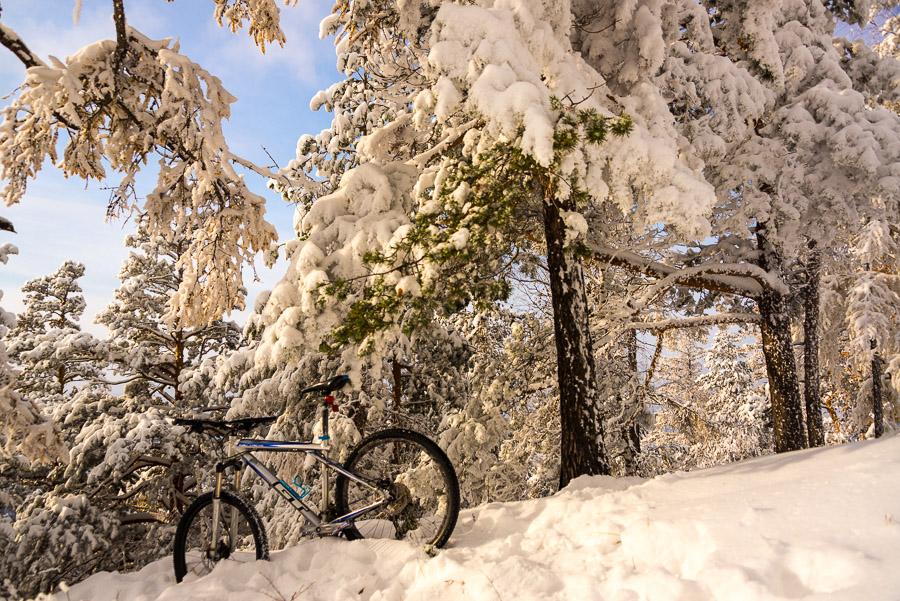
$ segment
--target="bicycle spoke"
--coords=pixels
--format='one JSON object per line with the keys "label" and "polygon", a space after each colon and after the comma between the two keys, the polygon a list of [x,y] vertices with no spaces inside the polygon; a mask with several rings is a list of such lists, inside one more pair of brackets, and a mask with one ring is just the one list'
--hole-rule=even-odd
{"label": "bicycle spoke", "polygon": [[403,430],[381,432],[359,446],[348,461],[348,469],[364,480],[372,483],[379,489],[377,493],[365,486],[346,478],[339,479],[338,486],[339,505],[342,513],[348,513],[378,502],[383,497],[387,500],[380,506],[356,518],[353,528],[348,531],[348,538],[389,538],[408,541],[417,544],[444,544],[456,520],[458,508],[458,490],[452,469],[440,449],[421,435]]}
{"label": "bicycle spoke", "polygon": [[249,562],[268,556],[268,547],[254,511],[244,501],[230,493],[222,493],[216,537],[213,541],[213,509],[212,492],[199,497],[187,510],[176,533],[175,556],[176,577],[179,581],[187,574],[202,576],[210,572],[221,561]]}

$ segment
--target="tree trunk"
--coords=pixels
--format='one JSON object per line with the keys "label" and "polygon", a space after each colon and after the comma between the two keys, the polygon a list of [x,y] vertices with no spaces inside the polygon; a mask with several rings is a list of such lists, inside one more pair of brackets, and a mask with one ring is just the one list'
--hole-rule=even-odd
{"label": "tree trunk", "polygon": [[392,361],[392,416],[391,420],[392,424],[398,424],[399,411],[402,401],[402,364],[395,357]]}
{"label": "tree trunk", "polygon": [[609,467],[603,443],[599,392],[588,318],[587,300],[580,258],[565,249],[566,227],[557,201],[548,193],[543,200],[545,234],[547,246],[547,256],[554,320],[554,326],[558,368],[558,382],[560,398],[561,444],[560,488],[564,487],[574,478],[581,475],[609,475]]}
{"label": "tree trunk", "polygon": [[62,363],[57,370],[57,375],[59,387],[59,395],[65,395],[66,375],[66,366]]}
{"label": "tree trunk", "polygon": [[174,348],[174,389],[174,403],[175,408],[182,409],[183,394],[180,388],[180,376],[184,368],[185,363],[184,350],[184,339],[182,330],[177,330],[173,335],[175,343]]}
{"label": "tree trunk", "polygon": [[[638,370],[637,335],[637,330],[631,329],[626,334],[627,356],[628,368],[633,378],[637,376]],[[636,420],[632,420],[628,427],[628,439],[632,448],[637,456],[641,451],[641,443],[640,428]],[[639,395],[638,400],[644,397]],[[644,402],[640,400],[637,402]]]}
{"label": "tree trunk", "polygon": [[804,309],[804,393],[806,410],[808,443],[810,447],[824,446],[824,431],[820,387],[819,360],[819,305],[820,265],[817,251],[812,251],[807,266],[807,278],[806,287],[803,299]]}
{"label": "tree trunk", "polygon": [[[874,434],[875,438],[879,438],[884,434],[883,411],[883,394],[882,377],[883,369],[881,356],[874,352],[872,360],[872,383],[873,405]],[[874,340],[872,345],[875,346]]]}
{"label": "tree trunk", "polygon": [[627,356],[628,368],[632,374],[637,374],[638,368],[637,337],[637,330],[633,329],[629,329],[625,335],[625,343],[627,346]]}
{"label": "tree trunk", "polygon": [[[775,451],[779,453],[807,448],[807,436],[803,421],[800,387],[792,345],[791,322],[786,296],[775,290],[765,289],[757,301],[761,318],[762,348],[765,360],[769,384],[773,418]],[[780,263],[773,249],[767,244],[762,226],[757,234],[760,251],[760,266],[768,272],[779,270]]]}

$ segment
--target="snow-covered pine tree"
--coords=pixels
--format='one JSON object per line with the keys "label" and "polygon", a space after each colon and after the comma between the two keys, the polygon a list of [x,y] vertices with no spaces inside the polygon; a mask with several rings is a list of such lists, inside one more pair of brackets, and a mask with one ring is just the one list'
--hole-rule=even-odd
{"label": "snow-covered pine tree", "polygon": [[[292,247],[300,292],[283,322],[272,326],[293,328],[303,313],[330,329],[343,325],[332,343],[379,344],[395,332],[461,309],[470,301],[482,307],[507,295],[509,271],[540,255],[548,258],[558,333],[563,416],[563,484],[576,474],[607,471],[598,429],[600,405],[577,248],[585,225],[583,214],[592,197],[606,198],[611,192],[622,205],[633,206],[632,183],[654,199],[654,214],[675,228],[697,233],[707,230],[701,213],[712,203],[711,191],[679,157],[664,131],[615,117],[623,110],[597,72],[585,65],[572,47],[574,5],[566,2],[551,6],[535,2],[465,6],[381,2],[358,7],[340,3],[322,27],[338,36],[338,64],[353,81],[324,93],[321,103],[337,111],[332,130],[300,144],[301,155],[291,168],[298,171],[315,164],[332,183],[333,194],[314,201],[303,217],[304,240]],[[335,320],[333,310],[320,311],[315,301],[330,291],[343,318]],[[694,204],[670,211],[675,196],[697,199]],[[325,155],[326,145],[334,141],[333,163]],[[608,133],[624,133],[635,128],[625,142]],[[354,150],[341,145],[340,140],[354,140]],[[378,237],[357,235],[365,228]],[[370,109],[378,111],[376,120],[369,120]]]}
{"label": "snow-covered pine tree", "polygon": [[[110,340],[100,346],[109,351],[111,369],[128,380],[122,397],[110,396],[105,380],[110,374],[92,375],[100,383],[53,396],[54,403],[48,409],[70,449],[71,462],[45,473],[38,486],[18,494],[14,518],[0,539],[3,572],[14,581],[16,594],[27,597],[52,589],[60,580],[77,581],[98,570],[121,570],[139,567],[169,552],[174,521],[200,486],[198,480],[210,475],[215,455],[200,450],[208,442],[171,423],[171,415],[209,406],[206,390],[214,373],[203,362],[238,346],[240,334],[235,324],[217,321],[202,327],[182,327],[164,322],[168,297],[178,291],[182,272],[177,266],[182,239],[167,240],[141,227],[125,241],[133,249],[119,274],[124,284],[116,292],[116,299],[97,318],[110,329]],[[76,282],[84,268],[68,262],[56,275],[30,283],[21,333],[24,340],[27,325],[62,323],[75,332],[84,303]],[[53,356],[65,358],[74,350],[65,344]],[[78,544],[59,545],[68,536]],[[60,340],[73,340],[72,334]]]}
{"label": "snow-covered pine tree", "polygon": [[[122,285],[114,292],[114,299],[94,320],[108,328],[111,359],[116,372],[129,381],[144,380],[147,385],[148,402],[170,406],[179,412],[206,408],[208,404],[203,392],[209,383],[210,372],[201,368],[204,359],[237,349],[241,342],[241,331],[233,322],[217,319],[204,324],[184,325],[180,318],[167,316],[169,299],[180,291],[185,275],[178,261],[190,243],[190,237],[182,235],[161,236],[152,234],[142,223],[135,234],[126,237],[125,246],[134,249],[123,263],[119,276]],[[184,394],[189,382],[191,395]]]}
{"label": "snow-covered pine tree", "polygon": [[[896,216],[898,188],[892,174],[900,156],[891,141],[900,133],[900,117],[883,107],[896,99],[898,62],[877,56],[863,44],[832,39],[838,19],[860,20],[868,14],[869,2],[797,2],[786,0],[766,4],[744,1],[726,3],[685,1],[672,3],[640,2],[634,11],[616,11],[616,3],[582,3],[577,46],[586,60],[604,76],[617,97],[646,98],[648,90],[659,89],[666,102],[643,105],[643,116],[662,127],[671,128],[688,164],[702,165],[703,178],[715,186],[719,200],[712,216],[713,237],[687,244],[672,237],[668,231],[651,229],[644,243],[632,248],[607,248],[601,239],[594,249],[598,258],[651,277],[658,290],[674,285],[698,288],[713,293],[732,293],[753,300],[762,315],[763,341],[774,413],[775,447],[780,451],[806,446],[799,381],[792,346],[789,302],[797,286],[790,273],[798,261],[805,264],[810,241],[816,241],[816,251],[826,258],[846,247],[860,224],[884,211]],[[652,225],[638,210],[634,218]],[[594,223],[590,229],[602,231],[602,223]]]}
{"label": "snow-covered pine tree", "polygon": [[642,458],[648,472],[711,466],[772,452],[772,437],[771,410],[764,395],[763,373],[756,371],[752,364],[761,365],[752,355],[761,353],[759,347],[748,338],[759,335],[753,329],[725,325],[716,329],[710,345],[705,330],[670,332],[667,356],[660,359],[651,396],[659,405],[655,415],[655,426],[647,437],[647,456]]}
{"label": "snow-covered pine tree", "polygon": [[446,415],[447,426],[440,439],[460,477],[462,496],[470,504],[543,496],[552,493],[558,487],[560,462],[559,425],[559,394],[556,387],[555,348],[552,337],[552,322],[543,316],[504,310],[488,313],[466,311],[453,316],[450,321],[457,330],[465,335],[472,357],[466,373],[467,395],[462,406]]}
{"label": "snow-covered pine tree", "polygon": [[900,265],[897,258],[898,243],[889,221],[875,219],[864,226],[853,246],[840,263],[840,269],[830,281],[831,289],[827,297],[826,335],[826,365],[832,370],[831,386],[836,392],[834,403],[839,407],[832,419],[845,436],[874,435],[872,366],[876,360],[885,360],[892,385],[886,389],[883,425],[893,430],[897,427],[900,414],[895,376],[900,368],[900,341],[897,321],[900,310]]}
{"label": "snow-covered pine tree", "polygon": [[[56,558],[55,554],[46,552],[46,547],[31,547],[32,540],[20,540],[17,529],[23,510],[37,499],[51,482],[47,475],[65,468],[50,466],[69,461],[68,442],[56,421],[40,409],[48,409],[43,386],[29,386],[29,394],[42,395],[42,402],[38,404],[19,392],[17,378],[18,372],[9,361],[6,344],[8,332],[16,327],[16,317],[0,307],[0,419],[0,546],[0,579],[0,595],[15,598],[21,593],[34,595],[40,589],[33,585],[34,579],[24,577],[21,571],[27,562],[20,561],[22,555],[29,553]],[[38,295],[29,299],[35,303],[50,311],[60,308],[60,304]],[[0,262],[6,263],[10,254],[17,254],[18,250],[11,244],[0,245]],[[49,386],[53,400],[59,400],[56,386]],[[65,323],[66,316],[64,311],[55,315]],[[39,528],[29,528],[26,532],[45,533]],[[64,354],[69,350],[62,344],[58,349]],[[52,345],[54,339],[51,335],[45,343]],[[41,377],[34,377],[31,382],[41,382]],[[28,372],[34,376],[39,369]],[[68,289],[66,282],[62,282],[63,288]],[[38,573],[47,569],[46,564]]]}
{"label": "snow-covered pine tree", "polygon": [[707,404],[704,410],[712,430],[711,435],[701,446],[702,450],[696,453],[699,466],[730,462],[771,452],[772,444],[771,410],[767,405],[761,380],[763,374],[754,372],[746,358],[746,353],[759,349],[747,349],[748,343],[744,340],[750,333],[743,329],[720,328],[714,335],[712,345],[705,355],[705,373],[699,377],[699,388],[706,393]]}
{"label": "snow-covered pine tree", "polygon": [[701,412],[705,399],[705,392],[699,390],[697,385],[703,368],[702,359],[702,343],[705,337],[698,328],[671,329],[655,332],[655,349],[645,372],[643,386],[653,414],[653,426],[643,440],[642,469],[650,474],[688,468],[697,460],[694,454],[694,441],[701,437],[705,417]]}
{"label": "snow-covered pine tree", "polygon": [[[17,389],[18,372],[10,362],[6,344],[6,338],[10,330],[16,327],[16,316],[0,307],[0,456],[13,459],[16,464],[25,466],[32,461],[39,461],[45,463],[68,460],[68,453],[58,429],[48,417],[31,401],[22,396]],[[10,243],[3,243],[0,247],[0,263],[6,264],[10,255],[18,254],[18,249]],[[15,504],[15,499],[8,497],[8,491],[0,491],[0,506],[9,507]]]}
{"label": "snow-covered pine tree", "polygon": [[6,344],[10,359],[22,369],[15,386],[19,392],[44,406],[59,402],[75,393],[76,385],[89,383],[99,378],[106,355],[105,344],[90,334],[82,331],[79,322],[86,305],[78,281],[84,274],[84,265],[73,261],[66,261],[52,274],[30,280],[23,285],[25,310],[17,318],[17,324],[7,333]]}

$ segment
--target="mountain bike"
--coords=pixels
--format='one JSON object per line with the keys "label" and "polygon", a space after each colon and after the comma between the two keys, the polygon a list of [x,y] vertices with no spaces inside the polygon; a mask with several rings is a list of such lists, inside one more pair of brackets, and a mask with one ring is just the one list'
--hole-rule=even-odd
{"label": "mountain bike", "polygon": [[[363,439],[350,453],[343,466],[331,460],[328,429],[329,414],[338,410],[333,394],[349,382],[349,376],[341,375],[305,388],[299,394],[322,393],[322,427],[318,442],[300,442],[241,438],[216,465],[215,489],[202,494],[190,504],[177,525],[174,547],[174,567],[178,583],[188,574],[205,575],[219,562],[268,559],[269,551],[267,536],[259,514],[245,496],[238,492],[243,468],[247,466],[294,508],[304,521],[302,536],[342,536],[349,540],[364,538],[388,538],[408,541],[431,548],[441,548],[449,539],[457,520],[459,509],[458,479],[448,458],[438,445],[419,433],[403,428],[384,429]],[[278,476],[255,456],[254,452],[305,453],[320,464],[321,501],[317,509],[306,498],[313,488],[296,477],[290,484]],[[243,437],[259,426],[273,423],[277,416],[223,421],[200,419],[176,419],[175,423],[196,431]],[[225,471],[234,470],[234,490],[224,487]],[[332,473],[334,477],[334,503],[329,503]]]}

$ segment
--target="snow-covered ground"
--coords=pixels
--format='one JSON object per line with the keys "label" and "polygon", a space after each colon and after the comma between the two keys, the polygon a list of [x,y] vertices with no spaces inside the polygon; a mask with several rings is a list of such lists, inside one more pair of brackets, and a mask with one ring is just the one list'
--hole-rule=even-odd
{"label": "snow-covered ground", "polygon": [[900,600],[900,435],[881,440],[768,457],[701,471],[673,474],[649,480],[582,477],[551,498],[515,503],[491,504],[464,511],[449,546],[433,558],[403,542],[316,540],[274,554],[272,561],[219,567],[207,577],[175,586],[170,557],[133,574],[98,574],[58,595],[56,600],[190,600],[243,601],[255,600],[502,601],[551,600],[667,601],[809,599],[852,601]]}

